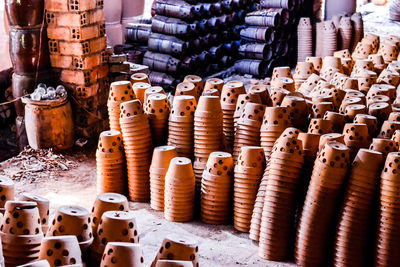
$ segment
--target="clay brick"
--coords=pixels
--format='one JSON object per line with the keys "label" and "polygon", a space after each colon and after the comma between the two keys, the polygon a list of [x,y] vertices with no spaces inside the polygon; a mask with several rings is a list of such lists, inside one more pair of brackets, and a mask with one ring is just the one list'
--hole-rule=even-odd
{"label": "clay brick", "polygon": [[69,27],[51,26],[47,28],[47,34],[49,39],[61,40],[66,41],[83,41],[96,38],[103,37],[105,36],[105,21],[99,23],[81,27]]}
{"label": "clay brick", "polygon": [[49,39],[49,50],[50,54],[63,55],[80,56],[89,55],[98,52],[100,52],[106,48],[106,37],[99,37],[101,38],[92,39],[87,41],[79,42],[72,42]]}
{"label": "clay brick", "polygon": [[80,12],[92,10],[99,8],[101,8],[105,5],[103,0],[46,0],[45,3],[45,9],[52,12]]}
{"label": "clay brick", "polygon": [[95,9],[95,10],[83,12],[73,13],[56,12],[46,11],[46,22],[50,28],[52,26],[79,27],[86,26],[92,24],[94,24],[105,21],[105,14],[103,9]]}

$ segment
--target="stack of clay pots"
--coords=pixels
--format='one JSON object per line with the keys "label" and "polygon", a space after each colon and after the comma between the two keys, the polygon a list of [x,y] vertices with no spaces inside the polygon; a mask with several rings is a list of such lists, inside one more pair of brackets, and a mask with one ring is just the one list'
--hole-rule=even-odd
{"label": "stack of clay pots", "polygon": [[165,145],[167,141],[168,121],[170,110],[170,106],[168,98],[165,94],[153,94],[148,97],[146,105],[146,112],[148,115],[152,135],[153,145],[156,146]]}
{"label": "stack of clay pots", "polygon": [[288,66],[283,66],[279,67],[275,67],[273,70],[273,72],[271,78],[271,88],[276,88],[278,87],[277,82],[279,78],[288,78],[293,79],[292,73],[291,72],[291,68]]}
{"label": "stack of clay pots", "polygon": [[188,75],[184,77],[184,82],[191,83],[195,85],[196,93],[196,99],[198,102],[199,97],[202,95],[203,91],[203,82],[202,78],[196,75]]}
{"label": "stack of clay pots", "polygon": [[102,217],[103,213],[107,211],[129,211],[129,206],[128,201],[126,197],[120,194],[112,193],[105,193],[97,196],[91,211],[91,215],[90,218],[93,237],[97,237],[97,229]]}
{"label": "stack of clay pots", "polygon": [[305,82],[314,72],[314,68],[312,63],[310,62],[298,62],[296,66],[295,72],[293,76],[295,83],[295,89],[297,90],[300,88],[301,84]]}
{"label": "stack of clay pots", "polygon": [[41,196],[24,192],[26,193],[23,193],[20,200],[25,201],[34,202],[36,203],[39,210],[40,219],[42,227],[42,231],[44,234],[47,233],[49,226],[49,216],[50,204],[49,200]]}
{"label": "stack of clay pots", "polygon": [[139,100],[134,100],[123,103],[120,107],[121,111],[120,121],[124,143],[125,152],[127,163],[129,196],[132,201],[147,202],[150,197],[149,170],[152,152],[152,144],[150,128],[147,115],[143,112],[143,108]]}
{"label": "stack of clay pots", "polygon": [[306,100],[302,97],[298,96],[286,95],[281,104],[282,107],[284,107],[288,108],[290,116],[293,126],[299,129],[304,130],[305,130],[308,125],[308,121],[303,118],[307,118],[308,113],[308,109]]}
{"label": "stack of clay pots", "polygon": [[315,134],[319,134],[321,135],[333,132],[333,123],[331,120],[319,119],[311,119],[309,125],[308,129],[308,133]]}
{"label": "stack of clay pots", "polygon": [[353,35],[353,28],[351,19],[352,18],[343,16],[341,18],[337,29],[338,33],[338,50],[350,49],[352,39]]}
{"label": "stack of clay pots", "polygon": [[400,168],[400,154],[397,152],[393,152],[388,155],[381,175],[380,191],[379,222],[377,232],[376,254],[375,261],[375,266],[396,266],[400,264],[399,250],[400,250],[399,242],[400,230],[399,226],[396,222],[400,216],[400,212],[396,208],[399,198],[399,177],[398,168]]}
{"label": "stack of clay pots", "polygon": [[238,162],[234,169],[234,228],[239,231],[244,232],[249,232],[254,205],[257,195],[259,185],[264,171],[265,161],[264,151],[261,147],[243,146],[238,158]]}
{"label": "stack of clay pots", "polygon": [[265,198],[261,221],[258,254],[263,258],[276,261],[288,259],[291,241],[291,234],[294,224],[296,205],[296,198],[301,180],[302,165],[304,161],[303,154],[302,142],[296,138],[288,137],[282,137],[277,140],[271,155],[268,168],[268,178],[266,187]]}
{"label": "stack of clay pots", "polygon": [[[264,204],[266,193],[266,187],[268,182],[269,170],[269,162],[270,154],[268,154],[267,158],[267,166],[265,170],[258,189],[257,196],[255,202],[252,216],[251,221],[249,235],[250,239],[257,241],[259,241],[260,232],[262,215]],[[280,136],[275,143],[274,147],[279,144],[279,140],[284,138],[288,138],[297,139],[300,132],[297,128],[288,127],[282,132]]]}
{"label": "stack of clay pots", "polygon": [[215,224],[227,224],[231,217],[231,200],[233,181],[233,172],[234,166],[232,156],[231,154],[224,152],[214,152],[210,154],[207,163],[206,168],[203,173],[201,188],[201,220],[206,223]]}
{"label": "stack of clay pots", "polygon": [[7,201],[5,208],[5,212],[0,229],[1,229],[0,233],[3,250],[4,261],[6,266],[16,266],[32,262],[38,259],[39,255],[40,246],[44,235],[41,228],[39,211],[35,202],[17,201]]}
{"label": "stack of clay pots", "polygon": [[263,119],[263,122],[260,131],[260,136],[261,146],[264,150],[267,161],[273,148],[275,142],[287,127],[291,126],[290,112],[289,112],[288,108],[280,107],[266,107]]}
{"label": "stack of clay pots", "polygon": [[211,79],[207,79],[204,86],[204,91],[215,89],[218,90],[219,93],[221,93],[224,85],[224,81],[222,79],[216,78],[209,78]]}
{"label": "stack of clay pots", "polygon": [[116,242],[114,241],[133,243],[139,243],[139,236],[136,221],[132,213],[133,212],[115,211],[108,211],[102,214],[100,223],[98,227],[97,234],[90,248],[90,252],[91,258],[94,263],[100,263],[103,253],[108,242]]}
{"label": "stack of clay pots", "polygon": [[170,163],[172,159],[178,156],[176,148],[173,146],[161,146],[155,148],[153,153],[152,160],[150,168],[150,207],[155,210],[162,211],[164,210],[164,198],[165,180],[165,176],[168,170]]}
{"label": "stack of clay pots", "polygon": [[297,28],[298,41],[297,56],[297,62],[301,62],[305,61],[307,57],[312,56],[313,52],[313,29],[310,18],[303,17],[302,19],[301,17]]}
{"label": "stack of clay pots", "polygon": [[368,128],[366,124],[347,123],[344,127],[343,131],[344,139],[346,145],[349,149],[350,157],[350,159],[354,159],[357,153],[360,148],[368,148],[369,145],[371,141],[370,137],[368,133]]}
{"label": "stack of clay pots", "polygon": [[92,228],[91,230],[90,223],[89,212],[85,209],[81,207],[77,206],[62,206],[58,208],[53,221],[46,236],[53,236],[72,235],[76,236],[80,247],[83,252],[90,246],[93,241]]}
{"label": "stack of clay pots", "polygon": [[256,94],[249,92],[251,93],[245,94],[243,94],[239,95],[237,103],[235,112],[234,113],[234,119],[235,135],[236,133],[238,120],[239,120],[244,110],[246,104],[250,102],[251,103],[255,103],[262,104],[261,98],[260,95]]}
{"label": "stack of clay pots", "polygon": [[145,94],[146,90],[150,89],[151,87],[152,86],[148,83],[142,82],[136,82],[138,83],[133,83],[133,90],[137,99],[139,99],[142,104],[146,103],[144,102],[145,98]]}
{"label": "stack of clay pots", "polygon": [[196,192],[199,196],[203,171],[205,169],[209,154],[215,151],[220,151],[223,147],[222,143],[223,137],[223,115],[220,100],[218,96],[201,96],[195,113],[194,122],[194,150],[195,159],[193,167],[196,180]]}
{"label": "stack of clay pots", "polygon": [[5,212],[5,205],[7,201],[14,200],[15,189],[14,191],[15,184],[14,181],[7,177],[2,175],[0,175],[0,212],[3,213]]}
{"label": "stack of clay pots", "polygon": [[121,131],[119,119],[120,117],[120,104],[126,101],[132,100],[136,98],[132,88],[131,82],[127,81],[119,81],[111,83],[108,101],[107,100],[108,113],[109,121],[111,130]]}
{"label": "stack of clay pots", "polygon": [[226,142],[228,148],[232,148],[235,139],[234,122],[234,114],[236,107],[237,101],[240,94],[245,94],[246,92],[243,82],[235,81],[230,81],[224,85],[221,94],[221,105],[223,113],[223,130]]}
{"label": "stack of clay pots", "polygon": [[143,251],[140,244],[129,243],[125,242],[108,242],[105,248],[103,256],[101,262],[100,267],[114,266],[118,267],[127,266],[135,266],[142,267],[146,266],[144,263],[144,258]]}
{"label": "stack of clay pots", "polygon": [[236,165],[238,157],[243,146],[260,146],[260,129],[263,122],[263,118],[265,110],[265,106],[261,104],[251,103],[247,103],[241,116],[238,122],[234,143],[233,157]]}
{"label": "stack of clay pots", "polygon": [[350,265],[365,266],[369,260],[368,256],[368,244],[376,237],[368,235],[372,231],[374,211],[374,200],[378,185],[380,172],[384,161],[384,159],[381,153],[365,149],[360,149],[352,165],[344,198],[340,213],[340,217],[337,228],[336,233],[334,261],[336,265]]}
{"label": "stack of clay pots", "polygon": [[165,179],[164,209],[164,216],[166,220],[180,222],[190,221],[193,219],[194,211],[195,187],[195,178],[191,161],[187,158],[180,157],[176,157],[171,160],[170,165],[166,174]]}
{"label": "stack of clay pots", "polygon": [[50,236],[44,238],[41,245],[40,250],[39,260],[47,260],[51,266],[82,266],[82,256],[78,241],[76,236],[70,235],[65,235],[63,236]]}
{"label": "stack of clay pots", "polygon": [[163,240],[162,244],[156,256],[151,265],[151,267],[160,266],[187,266],[185,265],[159,265],[158,262],[162,260],[183,261],[189,261],[193,267],[199,266],[198,249],[197,242],[186,237],[181,235],[179,236],[169,236]]}
{"label": "stack of clay pots", "polygon": [[194,96],[175,96],[173,102],[171,112],[169,116],[168,133],[168,145],[175,146],[179,156],[186,157],[193,160],[194,150],[194,116],[197,106],[196,101]]}
{"label": "stack of clay pots", "polygon": [[124,153],[122,141],[122,137],[119,131],[111,130],[109,131],[105,131],[100,134],[99,141],[96,153],[97,175],[97,193],[103,193],[108,192],[123,193],[125,192],[126,180],[126,174]]}
{"label": "stack of clay pots", "polygon": [[324,58],[325,56],[329,56],[333,55],[334,52],[337,51],[337,31],[335,26],[333,22],[331,21],[323,21],[325,22],[317,23],[317,31],[316,52],[315,52],[317,57],[318,56]]}
{"label": "stack of clay pots", "polygon": [[[343,144],[336,142],[328,142],[321,150],[315,162],[314,167],[297,230],[297,236],[295,246],[295,258],[296,264],[304,266],[314,266],[323,264],[325,254],[327,250],[330,232],[335,214],[335,209],[339,203],[339,199],[343,183],[350,163],[349,156],[349,149]],[[314,227],[317,223],[318,227]]]}

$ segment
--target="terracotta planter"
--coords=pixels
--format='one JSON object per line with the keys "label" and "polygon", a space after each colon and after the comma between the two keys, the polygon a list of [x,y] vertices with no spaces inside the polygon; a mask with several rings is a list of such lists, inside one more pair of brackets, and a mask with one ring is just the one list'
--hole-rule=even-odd
{"label": "terracotta planter", "polygon": [[333,126],[332,121],[328,120],[320,119],[311,119],[308,129],[308,133],[322,134],[329,133],[333,131]]}
{"label": "terracotta planter", "polygon": [[39,28],[23,29],[11,29],[9,33],[10,41],[10,57],[14,68],[14,72],[20,75],[32,74],[38,71],[40,72],[50,69],[50,63],[47,40],[46,28],[42,30],[40,26]]}
{"label": "terracotta planter", "polygon": [[122,102],[133,100],[136,98],[134,93],[132,87],[131,83],[127,81],[120,81],[118,82],[113,82],[110,89],[108,101],[107,106],[108,104],[108,112],[110,119],[110,126],[111,130],[120,131],[119,119],[120,111],[119,106]]}
{"label": "terracotta planter", "polygon": [[165,238],[156,256],[151,265],[151,267],[158,266],[158,261],[164,260],[183,261],[190,261],[193,266],[198,266],[198,247],[195,241],[189,239],[181,236],[180,237],[176,236],[172,236]]}
{"label": "terracotta planter", "polygon": [[127,263],[130,266],[144,266],[144,258],[142,249],[140,245],[136,244],[120,242],[108,242],[105,251],[104,255],[101,262],[101,266],[103,267],[111,265],[116,266],[126,266]]}
{"label": "terracotta planter", "polygon": [[76,236],[78,240],[81,250],[84,251],[89,247],[93,240],[92,230],[89,226],[90,223],[89,212],[85,209],[78,206],[61,206],[57,211],[55,215],[55,219],[49,229],[47,236],[72,235]]}
{"label": "terracotta planter", "polygon": [[196,89],[197,94],[196,95],[196,99],[197,101],[202,94],[203,90],[204,87],[202,78],[198,76],[194,75],[188,75],[184,77],[184,82],[188,82],[194,84]]}
{"label": "terracotta planter", "polygon": [[146,112],[149,117],[149,121],[152,133],[153,143],[156,146],[164,145],[166,142],[165,138],[168,127],[168,118],[170,111],[170,105],[167,96],[164,94],[153,94],[148,97],[146,105]]}
{"label": "terracotta planter", "polygon": [[175,96],[186,95],[193,96],[197,98],[198,100],[197,89],[195,85],[195,84],[188,82],[182,82],[177,85],[175,93]]}
{"label": "terracotta planter", "polygon": [[[37,206],[39,210],[40,219],[42,227],[42,232],[46,234],[49,227],[49,208],[50,204],[49,200],[45,198],[38,195],[27,193],[23,193],[21,199],[21,200],[25,201],[36,202]],[[4,193],[4,188],[3,191]]]}
{"label": "terracotta planter", "polygon": [[5,176],[0,176],[0,185],[1,191],[0,204],[0,208],[3,213],[5,209],[5,205],[7,201],[11,201],[14,200],[15,196],[14,189],[15,185],[13,181],[9,178]]}
{"label": "terracotta planter", "polygon": [[219,92],[220,94],[222,91],[222,87],[223,89],[224,84],[223,80],[216,78],[213,78],[206,80],[205,87],[204,85],[204,90],[217,89]]}
{"label": "terracotta planter", "polygon": [[[145,92],[147,89],[151,88],[151,85],[149,83],[141,82],[134,82],[133,85],[133,89],[136,96],[136,98],[140,100],[142,104],[144,104]],[[131,77],[131,81],[132,83],[132,79]]]}
{"label": "terracotta planter", "polygon": [[163,88],[159,86],[154,86],[150,87],[151,88],[145,90],[144,104],[145,106],[147,102],[147,100],[149,95],[156,94],[165,94],[165,92]]}
{"label": "terracotta planter", "polygon": [[383,122],[381,129],[378,135],[379,138],[383,138],[387,139],[391,138],[395,131],[399,129],[400,129],[400,122],[396,121],[393,121],[387,120]]}
{"label": "terracotta planter", "polygon": [[97,236],[97,229],[100,222],[102,216],[104,212],[113,210],[118,211],[129,211],[129,206],[128,201],[126,197],[120,194],[112,193],[105,193],[97,196],[92,209],[90,218],[92,223],[92,230],[93,236]]}
{"label": "terracotta planter", "polygon": [[150,81],[148,76],[146,75],[148,74],[140,73],[136,73],[131,76],[131,80],[130,80],[132,84],[139,83],[139,82],[144,83],[150,84]]}
{"label": "terracotta planter", "polygon": [[67,236],[49,237],[44,238],[40,249],[40,253],[39,260],[47,260],[50,264],[50,266],[73,265],[82,266],[82,257],[80,249],[76,236],[66,235]]}

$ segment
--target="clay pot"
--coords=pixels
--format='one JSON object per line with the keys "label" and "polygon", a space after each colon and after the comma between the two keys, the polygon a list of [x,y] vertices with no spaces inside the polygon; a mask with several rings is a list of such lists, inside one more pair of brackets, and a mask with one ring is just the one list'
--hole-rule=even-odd
{"label": "clay pot", "polygon": [[370,142],[370,137],[368,132],[368,128],[366,124],[347,123],[344,127],[343,132],[345,143],[350,149],[350,153],[354,154],[353,159],[359,148],[367,148]]}
{"label": "clay pot", "polygon": [[108,104],[108,112],[110,119],[110,126],[111,130],[121,131],[119,123],[119,119],[120,113],[119,105],[124,102],[135,99],[135,93],[133,92],[131,83],[127,81],[120,81],[111,83],[108,101],[107,106]]}
{"label": "clay pot", "polygon": [[48,70],[50,67],[50,62],[47,39],[47,33],[46,28],[38,27],[37,28],[17,29],[11,29],[9,33],[10,41],[10,57],[14,68],[14,72],[19,75],[34,74],[35,72]]}
{"label": "clay pot", "polygon": [[378,125],[387,119],[392,110],[388,103],[375,103],[370,105],[368,110],[368,114],[374,116],[378,119]]}
{"label": "clay pot", "polygon": [[103,255],[100,266],[104,267],[112,265],[113,266],[126,266],[127,263],[130,266],[144,266],[144,260],[143,251],[140,245],[131,243],[121,242],[108,242],[105,248],[105,252]]}
{"label": "clay pot", "polygon": [[146,89],[147,90],[151,88],[151,86],[149,83],[141,82],[133,82],[131,77],[131,79],[132,87],[137,99],[139,99],[142,104],[144,103]]}
{"label": "clay pot", "polygon": [[47,260],[51,266],[74,265],[78,266],[82,266],[82,257],[78,241],[76,237],[72,235],[68,235],[64,236],[58,236],[48,237],[44,238],[41,246],[40,251],[39,260]]}
{"label": "clay pot", "polygon": [[184,95],[194,96],[197,100],[197,89],[195,84],[188,82],[182,82],[177,85],[175,92],[175,96],[179,96]]}
{"label": "clay pot", "polygon": [[[190,159],[179,157],[172,159],[168,170],[165,177],[165,187],[164,210],[164,217],[170,221],[189,221],[193,219],[195,189],[195,178],[192,165]],[[180,202],[179,199],[184,199],[186,202]],[[184,191],[176,191],[180,189]]]}
{"label": "clay pot", "polygon": [[125,163],[123,151],[123,147],[122,140],[120,132],[111,130],[112,131],[105,131],[100,134],[98,147],[96,153],[97,177],[97,189],[98,193],[108,193],[106,192],[124,193],[125,187],[125,181],[126,177],[125,170]]}
{"label": "clay pot", "polygon": [[204,91],[212,89],[217,89],[221,94],[224,84],[223,80],[216,78],[211,78],[207,80],[206,81],[204,88]]}
{"label": "clay pot", "polygon": [[139,243],[139,237],[135,218],[131,212],[117,211],[108,211],[103,213],[100,223],[98,226],[97,234],[94,239],[90,249],[91,251],[91,258],[96,262],[100,262],[103,254],[105,250],[107,243],[116,241],[120,242],[135,243],[135,244]]}
{"label": "clay pot", "polygon": [[274,80],[281,77],[293,78],[291,71],[291,68],[287,66],[282,66],[284,67],[275,67],[273,70],[272,76],[271,79],[271,86],[273,86]]}
{"label": "clay pot", "polygon": [[196,242],[187,238],[183,236],[169,236],[163,240],[163,242],[156,256],[151,265],[151,267],[160,266],[167,266],[162,264],[157,263],[162,260],[185,261],[190,261],[193,267],[199,267],[199,261],[197,253],[198,253],[198,247]]}
{"label": "clay pot", "polygon": [[237,124],[237,123],[241,116],[244,110],[246,104],[250,102],[251,103],[257,103],[261,104],[261,102],[262,102],[260,97],[258,94],[254,94],[250,93],[248,94],[243,94],[239,95],[237,103],[236,108],[234,115],[234,120],[235,130],[236,132]]}
{"label": "clay pot", "polygon": [[[42,227],[42,231],[43,233],[47,233],[49,221],[49,208],[50,204],[49,200],[41,196],[25,192],[25,193],[22,194],[21,200],[24,201],[36,202],[38,208]],[[4,192],[4,188],[3,191],[1,192]]]}
{"label": "clay pot", "polygon": [[129,206],[128,201],[126,197],[120,194],[114,193],[105,193],[97,196],[92,209],[90,219],[92,223],[91,225],[92,229],[93,236],[97,236],[97,229],[100,222],[102,216],[104,212],[109,211],[129,211]]}
{"label": "clay pot", "polygon": [[[152,147],[151,131],[147,115],[143,111],[140,101],[134,100],[121,104],[121,115],[120,120],[124,142],[124,148],[127,161],[129,195],[132,200],[137,201],[148,201],[150,197],[150,186],[148,178],[151,159]],[[152,95],[150,95],[149,99],[151,104]],[[157,124],[157,120],[153,119],[154,124]],[[143,166],[143,168],[139,168],[138,165]],[[161,94],[155,94],[155,96],[160,95],[161,97]],[[160,126],[164,126],[160,122]]]}
{"label": "clay pot", "polygon": [[331,120],[333,123],[333,131],[336,132],[342,132],[344,126],[346,122],[346,118],[344,114],[342,114],[335,112],[331,111],[327,111],[324,116],[323,119],[327,120]]}
{"label": "clay pot", "polygon": [[152,94],[165,94],[165,92],[163,88],[159,86],[154,86],[150,87],[151,88],[145,90],[144,104],[144,108],[146,108],[146,106],[145,106],[147,102],[148,96]]}
{"label": "clay pot", "polygon": [[289,95],[290,93],[291,92],[285,89],[277,88],[275,88],[271,90],[271,92],[272,106],[277,107],[275,106],[280,106],[285,96]]}
{"label": "clay pot", "polygon": [[[345,178],[347,169],[350,163],[349,158],[349,150],[345,145],[335,142],[328,142],[323,148],[319,154],[318,158],[315,162],[314,168],[304,205],[297,230],[297,234],[295,248],[295,261],[299,264],[318,264],[322,262],[324,257],[324,253],[321,247],[326,247],[327,241],[325,234],[329,231],[331,225],[330,222],[334,215],[333,210],[327,210],[328,207],[336,206],[339,201],[338,195],[340,191]],[[317,219],[319,228],[312,227],[312,224]],[[311,246],[317,241],[318,246]],[[340,159],[335,161],[336,156]],[[310,204],[315,202],[315,206]]]}
{"label": "clay pot", "polygon": [[91,244],[93,240],[92,229],[89,227],[90,223],[89,212],[85,209],[81,207],[77,206],[60,206],[55,214],[55,218],[52,223],[46,236],[72,235],[76,236],[80,247],[82,251],[85,251]]}
{"label": "clay pot", "polygon": [[184,82],[188,82],[194,84],[196,89],[197,95],[196,94],[196,99],[197,101],[202,94],[203,90],[203,81],[201,77],[194,75],[188,75],[184,77]]}
{"label": "clay pot", "polygon": [[[234,171],[234,206],[239,206],[242,202],[240,191],[245,191],[247,199],[250,203],[249,206],[254,206],[256,198],[258,186],[261,180],[264,169],[265,162],[263,149],[260,147],[255,147],[247,146],[242,148],[238,158],[238,165]],[[243,232],[249,232],[251,221],[251,215],[253,212],[253,207],[242,210],[234,209],[234,226],[236,230]],[[247,167],[254,168],[255,174],[244,171],[243,167]]]}
{"label": "clay pot", "polygon": [[5,176],[1,175],[0,178],[0,187],[1,191],[0,202],[0,211],[4,212],[5,210],[5,205],[7,201],[14,200],[14,187],[15,185],[13,181],[9,178]]}
{"label": "clay pot", "polygon": [[261,101],[262,104],[265,105],[269,106],[272,105],[272,101],[268,90],[268,87],[264,85],[254,85],[250,87],[249,92],[250,95],[257,95],[260,97]]}
{"label": "clay pot", "polygon": [[40,244],[43,238],[43,233],[41,229],[39,212],[35,202],[17,201],[7,201],[5,208],[6,210],[2,222],[0,235],[1,235],[5,265],[22,265],[37,260],[39,253]]}
{"label": "clay pot", "polygon": [[321,151],[325,145],[326,143],[335,141],[336,142],[340,142],[338,143],[344,144],[344,136],[343,134],[335,133],[329,133],[320,136],[318,150]]}
{"label": "clay pot", "polygon": [[150,193],[151,191],[150,205],[152,209],[162,211],[164,210],[164,196],[165,176],[167,172],[169,166],[172,159],[178,156],[176,148],[172,146],[162,146],[154,148],[153,156],[150,168]]}
{"label": "clay pot", "polygon": [[320,119],[311,119],[308,129],[308,133],[319,134],[324,134],[328,133],[333,132],[333,125],[332,121],[328,120]]}
{"label": "clay pot", "polygon": [[391,153],[392,152],[398,151],[398,145],[396,145],[396,141],[392,140],[385,139],[379,138],[374,138],[373,137],[372,142],[369,148],[371,150],[377,151],[382,153],[383,157],[386,158],[387,154]]}
{"label": "clay pot", "polygon": [[163,94],[153,94],[148,97],[146,105],[146,114],[148,114],[149,120],[152,136],[154,146],[164,145],[166,142],[166,135],[168,127],[168,118],[170,111],[170,105],[167,96]]}
{"label": "clay pot", "polygon": [[148,74],[140,73],[136,73],[132,75],[130,81],[132,84],[132,85],[136,83],[145,83],[150,84],[150,81],[148,76],[146,75]]}
{"label": "clay pot", "polygon": [[[206,223],[215,224],[226,224],[230,218],[230,201],[232,190],[233,163],[232,155],[224,152],[214,152],[210,154],[207,163],[206,168],[203,173],[201,189],[201,220]],[[214,199],[219,202],[217,204],[211,205],[207,200]]]}

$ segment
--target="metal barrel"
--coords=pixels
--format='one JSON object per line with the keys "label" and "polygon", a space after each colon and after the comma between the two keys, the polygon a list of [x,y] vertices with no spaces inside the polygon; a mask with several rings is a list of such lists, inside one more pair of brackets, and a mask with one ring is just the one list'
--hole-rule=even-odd
{"label": "metal barrel", "polygon": [[151,28],[153,32],[169,34],[170,35],[174,35],[181,38],[187,38],[189,37],[198,31],[197,26],[197,24],[189,24],[179,19],[166,17],[164,16],[157,15],[153,18],[152,23],[152,28]]}
{"label": "metal barrel", "polygon": [[152,70],[163,72],[172,73],[176,73],[180,70],[181,61],[169,55],[147,51],[144,55],[143,62],[143,64],[148,66]]}
{"label": "metal barrel", "polygon": [[275,39],[275,33],[274,28],[270,27],[258,27],[252,26],[241,30],[240,35],[243,40],[251,42],[264,42],[268,44],[271,44]]}
{"label": "metal barrel", "polygon": [[193,20],[196,16],[197,10],[196,11],[196,6],[188,4],[184,1],[178,0],[157,0],[152,7],[152,10],[155,14],[178,18],[186,21],[189,20],[189,21]]}
{"label": "metal barrel", "polygon": [[270,48],[271,47],[266,44],[256,43],[247,43],[249,44],[244,44],[239,47],[239,55],[244,58],[253,59],[257,59],[264,60],[268,61],[272,56],[272,52]]}
{"label": "metal barrel", "polygon": [[260,0],[260,6],[264,8],[285,8],[291,11],[294,10],[294,9],[296,5],[296,0]]}
{"label": "metal barrel", "polygon": [[259,77],[265,77],[267,73],[268,69],[268,65],[266,61],[254,59],[244,59],[236,62],[234,66],[236,71],[241,74],[250,74]]}
{"label": "metal barrel", "polygon": [[132,42],[133,43],[137,43],[146,44],[152,32],[151,29],[151,25],[147,24],[128,24],[130,25],[126,27],[126,39],[128,43]]}
{"label": "metal barrel", "polygon": [[279,13],[275,11],[259,10],[261,11],[252,12],[246,15],[245,19],[245,23],[252,26],[271,26],[276,27],[280,26],[281,19]]}
{"label": "metal barrel", "polygon": [[188,43],[177,38],[173,36],[165,35],[157,33],[152,33],[149,38],[148,43],[148,49],[152,51],[157,52],[174,55],[181,56],[182,56],[186,55],[188,51],[189,45]]}

